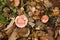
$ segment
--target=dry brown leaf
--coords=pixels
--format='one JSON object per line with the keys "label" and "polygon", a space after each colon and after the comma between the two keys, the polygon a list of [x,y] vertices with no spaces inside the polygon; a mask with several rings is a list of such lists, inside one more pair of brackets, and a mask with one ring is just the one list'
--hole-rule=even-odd
{"label": "dry brown leaf", "polygon": [[5,32],[8,36],[9,37],[15,28],[15,25],[13,24],[14,25]]}
{"label": "dry brown leaf", "polygon": [[36,10],[34,14],[34,15],[39,16],[40,14],[40,10]]}
{"label": "dry brown leaf", "polygon": [[52,14],[53,16],[58,15],[60,14],[58,9],[53,9],[53,13]]}
{"label": "dry brown leaf", "polygon": [[34,14],[33,19],[34,19],[37,20],[35,19],[40,19],[40,10],[36,10]]}
{"label": "dry brown leaf", "polygon": [[36,20],[40,19],[40,17],[38,16],[33,16],[33,19]]}
{"label": "dry brown leaf", "polygon": [[54,6],[53,5],[50,1],[49,3],[49,0],[44,0],[44,6],[47,8]]}
{"label": "dry brown leaf", "polygon": [[10,23],[9,22],[9,26],[8,24],[6,29],[3,30],[7,30],[11,27],[12,27],[15,21],[15,18],[10,18],[12,19]]}
{"label": "dry brown leaf", "polygon": [[16,40],[17,38],[17,33],[15,28],[13,32],[11,35],[8,40]]}
{"label": "dry brown leaf", "polygon": [[33,1],[29,4],[32,6],[36,6],[36,2],[34,1]]}
{"label": "dry brown leaf", "polygon": [[27,28],[21,28],[17,29],[17,32],[19,36],[26,37],[30,34],[30,30]]}

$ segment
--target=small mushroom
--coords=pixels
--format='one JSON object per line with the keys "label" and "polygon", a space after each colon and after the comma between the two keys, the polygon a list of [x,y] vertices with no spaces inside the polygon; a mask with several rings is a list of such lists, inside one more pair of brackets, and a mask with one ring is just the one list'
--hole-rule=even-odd
{"label": "small mushroom", "polygon": [[26,26],[28,22],[28,20],[26,16],[24,15],[19,15],[21,16],[17,16],[15,20],[15,23],[17,27],[22,28]]}
{"label": "small mushroom", "polygon": [[46,15],[42,16],[41,20],[43,23],[47,23],[49,19],[50,18]]}

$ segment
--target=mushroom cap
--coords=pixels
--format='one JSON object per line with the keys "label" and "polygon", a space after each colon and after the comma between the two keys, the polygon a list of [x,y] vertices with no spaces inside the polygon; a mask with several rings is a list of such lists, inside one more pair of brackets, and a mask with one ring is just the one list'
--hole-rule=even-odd
{"label": "mushroom cap", "polygon": [[26,16],[24,15],[19,15],[21,16],[17,16],[15,20],[15,23],[17,27],[22,28],[26,26],[28,22],[28,20]]}
{"label": "mushroom cap", "polygon": [[50,18],[46,15],[42,16],[41,20],[43,23],[47,23],[49,19]]}

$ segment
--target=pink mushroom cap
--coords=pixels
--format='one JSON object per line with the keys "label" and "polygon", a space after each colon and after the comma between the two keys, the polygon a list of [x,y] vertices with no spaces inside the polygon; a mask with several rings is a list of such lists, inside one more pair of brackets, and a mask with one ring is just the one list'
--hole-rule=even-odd
{"label": "pink mushroom cap", "polygon": [[22,28],[26,26],[28,22],[28,20],[26,16],[24,15],[19,15],[21,16],[17,16],[15,20],[15,23],[17,27]]}
{"label": "pink mushroom cap", "polygon": [[42,16],[41,20],[43,23],[47,23],[49,19],[50,18],[46,15]]}

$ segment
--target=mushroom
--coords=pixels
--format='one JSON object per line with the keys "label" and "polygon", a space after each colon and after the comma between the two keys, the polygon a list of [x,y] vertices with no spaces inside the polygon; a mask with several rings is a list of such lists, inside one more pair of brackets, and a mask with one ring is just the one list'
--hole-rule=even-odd
{"label": "mushroom", "polygon": [[24,15],[19,15],[21,16],[17,16],[15,20],[15,23],[17,27],[22,28],[26,26],[28,22],[28,20],[26,16]]}
{"label": "mushroom", "polygon": [[47,23],[49,19],[50,18],[46,15],[42,16],[41,20],[43,23]]}

